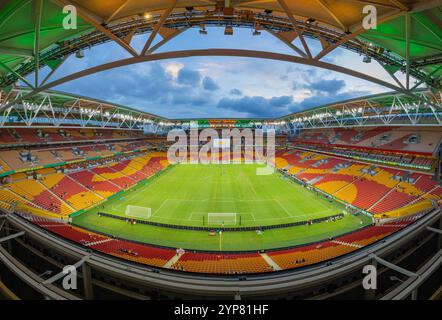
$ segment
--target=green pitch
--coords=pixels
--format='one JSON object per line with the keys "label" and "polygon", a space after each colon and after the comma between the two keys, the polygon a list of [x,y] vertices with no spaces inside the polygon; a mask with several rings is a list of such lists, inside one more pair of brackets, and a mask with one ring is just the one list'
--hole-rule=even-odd
{"label": "green pitch", "polygon": [[333,222],[325,222],[279,229],[267,230],[262,234],[251,231],[226,232],[221,236],[209,236],[207,231],[197,231],[172,229],[141,224],[133,225],[126,222],[106,217],[98,217],[98,211],[124,217],[128,205],[150,208],[151,217],[146,220],[168,224],[190,226],[219,227],[220,222],[214,224],[208,219],[209,213],[216,214],[230,213],[235,214],[236,218],[218,219],[223,221],[225,227],[250,227],[282,224],[308,220],[335,215],[344,212],[344,207],[340,204],[326,199],[322,196],[308,190],[277,172],[271,175],[257,176],[256,171],[259,166],[255,164],[203,165],[182,165],[175,166],[156,177],[95,209],[74,218],[74,224],[126,239],[167,246],[206,250],[255,250],[289,246],[318,241],[363,227],[372,221],[366,216],[345,215],[343,219]]}

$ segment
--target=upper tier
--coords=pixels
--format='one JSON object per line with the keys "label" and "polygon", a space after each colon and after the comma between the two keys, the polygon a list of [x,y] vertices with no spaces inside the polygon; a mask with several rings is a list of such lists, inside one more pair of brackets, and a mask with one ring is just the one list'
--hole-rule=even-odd
{"label": "upper tier", "polygon": [[353,147],[375,149],[397,152],[417,153],[420,154],[431,155],[436,151],[442,139],[442,127],[437,127],[366,127],[362,128],[337,128],[304,130],[297,136],[293,140],[292,142],[322,144],[336,146]]}

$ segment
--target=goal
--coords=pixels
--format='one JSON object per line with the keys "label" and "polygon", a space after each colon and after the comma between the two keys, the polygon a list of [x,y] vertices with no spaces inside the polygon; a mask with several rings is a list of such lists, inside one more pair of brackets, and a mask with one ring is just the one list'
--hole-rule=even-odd
{"label": "goal", "polygon": [[138,206],[130,205],[129,204],[126,208],[125,215],[130,218],[141,219],[149,219],[151,216],[151,208]]}
{"label": "goal", "polygon": [[211,226],[236,225],[237,223],[237,218],[236,220],[237,214],[235,213],[208,213],[207,225]]}

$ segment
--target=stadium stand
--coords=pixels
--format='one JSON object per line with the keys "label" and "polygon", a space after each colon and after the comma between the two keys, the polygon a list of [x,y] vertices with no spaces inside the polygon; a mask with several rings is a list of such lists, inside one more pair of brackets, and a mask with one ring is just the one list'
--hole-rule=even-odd
{"label": "stadium stand", "polygon": [[22,203],[28,204],[32,204],[42,209],[65,216],[70,214],[74,212],[75,210],[64,202],[58,198],[51,192],[45,188],[43,184],[36,180],[32,179],[26,179],[24,180],[19,180],[5,186],[5,188],[16,194],[20,199]]}
{"label": "stadium stand", "polygon": [[184,271],[188,271],[202,273],[229,274],[258,273],[274,271],[258,253],[246,254],[211,254],[186,252],[179,260],[172,265],[173,269]]}
{"label": "stadium stand", "polygon": [[73,179],[78,182],[85,187],[90,190],[92,190],[96,193],[106,198],[122,190],[121,188],[116,185],[111,183],[106,179],[88,170],[81,170],[83,171],[74,172],[68,175]]}
{"label": "stadium stand", "polygon": [[[171,269],[188,272],[222,274],[238,274],[261,273],[274,271],[273,267],[262,257],[262,253],[239,253],[235,254],[219,253],[208,253],[192,251],[186,251],[179,257],[175,249],[162,248],[130,242],[98,234],[73,226],[34,216],[26,216],[36,224],[49,231],[77,243],[98,251],[138,263],[159,267],[165,267],[168,261],[175,257],[176,261],[170,266]],[[275,264],[284,270],[297,268],[326,261],[338,256],[352,252],[359,248],[376,242],[414,222],[419,217],[415,217],[401,219],[387,224],[367,227],[337,238],[312,244],[286,249],[270,251],[266,253]]]}
{"label": "stadium stand", "polygon": [[[147,152],[128,154],[121,153],[158,145],[162,140],[113,141],[100,144],[71,144],[67,146],[62,142],[102,139],[139,139],[136,135],[114,131],[66,130],[62,134],[55,129],[47,129],[43,132],[19,129],[12,132],[2,128],[0,138],[7,143],[13,143],[16,136],[28,143],[55,142],[62,144],[34,148],[24,154],[22,149],[1,151],[0,165],[1,171],[29,168],[72,160],[77,160],[60,168],[38,168],[33,174],[19,173],[12,174],[0,190],[0,208],[7,210],[18,208],[24,213],[32,213],[34,222],[49,231],[95,250],[138,263],[190,272],[224,274],[237,274],[260,273],[274,271],[274,267],[263,257],[264,253],[281,269],[291,269],[322,262],[353,251],[377,241],[401,229],[413,220],[404,220],[432,207],[432,200],[440,201],[442,192],[440,186],[427,174],[359,162],[333,155],[293,148],[276,151],[275,166],[296,178],[342,201],[372,213],[378,218],[395,217],[390,224],[371,226],[343,236],[313,244],[263,253],[219,254],[187,251],[179,257],[174,249],[160,248],[149,245],[144,245],[91,232],[46,218],[64,218],[80,210],[95,206],[113,195],[162,170],[169,165],[165,152]],[[369,145],[377,139],[384,141],[384,134],[389,136],[389,143],[379,144],[402,150],[410,149],[407,143],[414,136],[399,130],[381,129],[363,130],[336,130],[332,132],[310,132],[302,136],[303,142],[331,144],[340,142],[349,145]],[[422,134],[418,144],[431,144],[432,134]],[[413,161],[424,161],[421,159],[413,158]]]}
{"label": "stadium stand", "polygon": [[309,143],[348,147],[362,147],[369,148],[392,151],[407,151],[433,155],[440,142],[440,133],[437,128],[417,127],[410,128],[408,127],[377,127],[375,128],[331,128],[327,130],[308,130],[304,131],[298,136],[292,139],[292,143]]}
{"label": "stadium stand", "polygon": [[85,209],[94,205],[102,201],[104,198],[88,190],[73,180],[69,176],[59,173],[47,175],[41,178],[41,182],[49,189],[61,199],[77,210]]}
{"label": "stadium stand", "polygon": [[[306,152],[295,149],[278,151],[275,161],[277,167],[286,171],[297,178],[347,203],[376,214],[392,211],[412,203],[423,197],[438,199],[438,183],[432,180],[430,175],[383,167],[363,164],[338,158],[316,155],[312,152]],[[315,135],[315,139],[322,139],[320,135]],[[436,192],[435,196],[432,192]]]}

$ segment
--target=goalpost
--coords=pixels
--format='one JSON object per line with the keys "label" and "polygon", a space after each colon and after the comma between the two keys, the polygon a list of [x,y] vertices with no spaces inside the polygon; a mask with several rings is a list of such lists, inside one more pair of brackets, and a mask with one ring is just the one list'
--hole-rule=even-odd
{"label": "goalpost", "polygon": [[138,206],[131,205],[127,205],[126,209],[125,214],[128,218],[141,219],[149,219],[151,216],[151,208]]}
{"label": "goalpost", "polygon": [[232,225],[236,225],[237,223],[237,214],[235,213],[208,213],[207,225],[212,226],[221,226],[226,225],[224,226]]}

